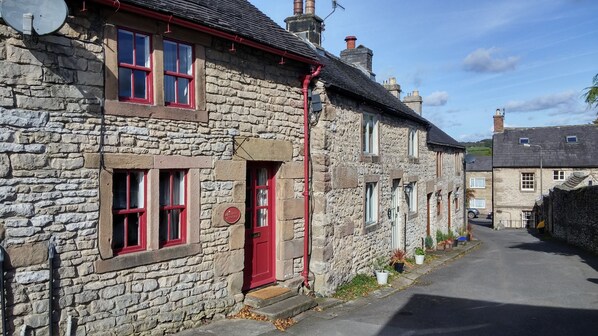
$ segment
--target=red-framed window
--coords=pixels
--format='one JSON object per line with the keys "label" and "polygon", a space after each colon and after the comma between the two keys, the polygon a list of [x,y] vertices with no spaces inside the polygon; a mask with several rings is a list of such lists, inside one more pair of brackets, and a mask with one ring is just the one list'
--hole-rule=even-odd
{"label": "red-framed window", "polygon": [[159,239],[161,248],[185,243],[186,239],[186,194],[187,190],[186,175],[186,171],[179,170],[167,171],[160,171],[159,178],[159,196],[160,200],[159,219]]}
{"label": "red-framed window", "polygon": [[115,254],[121,254],[145,250],[146,246],[146,230],[147,216],[146,205],[147,175],[145,171],[137,170],[129,170],[125,171],[115,171],[113,178],[113,203],[112,207],[113,219],[113,239],[112,246]]}
{"label": "red-framed window", "polygon": [[194,80],[193,59],[194,61],[193,48],[191,45],[182,43],[177,41],[169,40],[164,39],[164,97],[166,105],[171,106],[193,108],[194,95],[193,84]]}
{"label": "red-framed window", "polygon": [[151,35],[124,29],[118,29],[118,83],[119,100],[124,101],[128,101],[148,104],[152,102],[152,71],[151,48]]}

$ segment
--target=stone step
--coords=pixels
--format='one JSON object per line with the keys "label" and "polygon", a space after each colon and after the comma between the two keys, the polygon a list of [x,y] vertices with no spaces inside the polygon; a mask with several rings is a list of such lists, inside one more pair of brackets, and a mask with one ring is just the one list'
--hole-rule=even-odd
{"label": "stone step", "polygon": [[288,318],[293,317],[314,307],[317,305],[316,301],[310,297],[302,295],[298,295],[284,300],[262,308],[251,309],[257,314],[265,316],[272,321],[279,319]]}
{"label": "stone step", "polygon": [[292,291],[288,288],[277,286],[272,286],[254,291],[247,294],[244,301],[244,304],[253,308],[260,308],[268,306],[289,298],[296,296],[297,294]]}

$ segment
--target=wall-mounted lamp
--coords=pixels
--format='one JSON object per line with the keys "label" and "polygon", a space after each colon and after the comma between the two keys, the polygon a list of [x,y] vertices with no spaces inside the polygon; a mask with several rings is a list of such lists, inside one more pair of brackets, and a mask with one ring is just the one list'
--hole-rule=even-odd
{"label": "wall-mounted lamp", "polygon": [[455,200],[459,198],[460,194],[458,191],[454,193],[454,198]]}
{"label": "wall-mounted lamp", "polygon": [[413,188],[412,184],[410,183],[411,184],[407,184],[404,186],[404,190],[405,194],[409,195],[412,192]]}
{"label": "wall-mounted lamp", "polygon": [[442,193],[441,195],[441,191],[437,191],[436,194],[436,196],[437,202],[441,202],[443,198]]}

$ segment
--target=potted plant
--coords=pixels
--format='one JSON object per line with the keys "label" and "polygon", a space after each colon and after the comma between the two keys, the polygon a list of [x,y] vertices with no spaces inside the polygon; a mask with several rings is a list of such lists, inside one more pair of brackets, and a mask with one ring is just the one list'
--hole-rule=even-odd
{"label": "potted plant", "polygon": [[388,264],[388,259],[387,261],[384,257],[381,257],[374,259],[373,266],[376,275],[377,283],[380,285],[386,285],[388,282],[389,271],[386,268]]}
{"label": "potted plant", "polygon": [[390,263],[393,267],[398,273],[402,273],[404,271],[404,267],[406,260],[406,252],[400,249],[397,249],[393,251],[390,259]]}
{"label": "potted plant", "polygon": [[450,229],[448,233],[446,236],[446,240],[447,244],[446,244],[449,249],[457,246],[458,242],[455,238],[455,236],[454,234]]}
{"label": "potted plant", "polygon": [[437,230],[436,233],[437,250],[444,250],[445,248],[445,236],[442,232],[441,230]]}
{"label": "potted plant", "polygon": [[426,249],[428,250],[432,250],[434,245],[434,242],[431,236],[429,235],[428,234],[425,238],[424,243]]}
{"label": "potted plant", "polygon": [[416,264],[420,265],[424,263],[424,259],[425,255],[424,249],[420,247],[417,247],[415,250],[415,260]]}

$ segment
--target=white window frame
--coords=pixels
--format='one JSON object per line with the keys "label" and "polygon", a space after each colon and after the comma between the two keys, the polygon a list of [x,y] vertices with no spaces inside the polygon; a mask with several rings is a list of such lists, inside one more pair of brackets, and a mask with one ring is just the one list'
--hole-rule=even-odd
{"label": "white window frame", "polygon": [[569,143],[577,143],[578,141],[578,140],[577,136],[573,135],[569,135],[567,136],[566,137],[566,142]]}
{"label": "white window frame", "polygon": [[482,198],[478,199],[474,198],[475,199],[470,199],[470,202],[469,207],[479,209],[485,209],[486,207],[486,200]]}
{"label": "white window frame", "polygon": [[378,219],[378,182],[367,182],[365,185],[365,191],[364,200],[365,204],[364,219],[366,225],[371,225],[377,223]]}
{"label": "white window frame", "polygon": [[486,187],[485,178],[483,177],[474,177],[470,178],[470,184],[469,182],[470,188],[477,189],[485,189]]}
{"label": "white window frame", "polygon": [[409,129],[408,140],[408,156],[414,158],[418,158],[418,130],[414,128]]}
{"label": "white window frame", "polygon": [[529,143],[529,138],[521,137],[523,138],[519,138],[519,144],[529,144],[530,142]]}
{"label": "white window frame", "polygon": [[409,213],[416,213],[418,208],[417,199],[417,182],[413,182],[409,184],[411,187],[410,191],[406,194],[406,198],[407,206]]}
{"label": "white window frame", "polygon": [[556,181],[564,181],[565,179],[565,172],[561,170],[554,170],[553,173],[553,180]]}
{"label": "white window frame", "polygon": [[378,120],[377,116],[369,114],[364,114],[362,120],[362,134],[363,144],[362,142],[363,149],[363,153],[369,155],[378,155]]}
{"label": "white window frame", "polygon": [[[529,172],[523,172],[521,173],[520,182],[520,189],[523,191],[531,191],[535,190],[535,173]],[[531,183],[531,187],[529,187],[530,182]]]}

